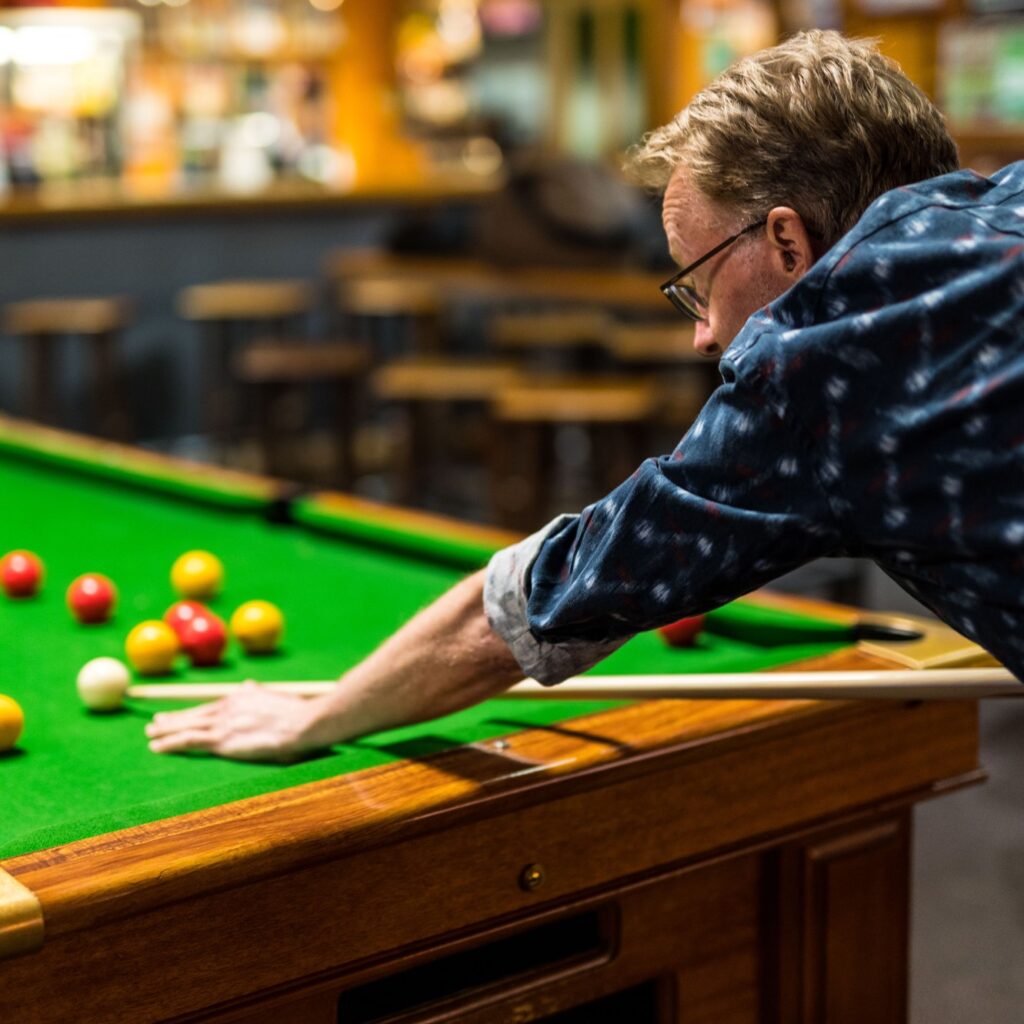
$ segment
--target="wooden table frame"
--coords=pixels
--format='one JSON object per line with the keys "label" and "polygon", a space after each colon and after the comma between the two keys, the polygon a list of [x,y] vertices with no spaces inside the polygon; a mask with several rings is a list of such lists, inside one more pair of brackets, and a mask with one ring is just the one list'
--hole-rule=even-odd
{"label": "wooden table frame", "polygon": [[[338,999],[379,977],[406,976],[417,964],[447,962],[458,952],[520,937],[527,949],[551,922],[570,920],[594,934],[574,958],[536,965],[477,989],[465,979],[386,1020],[530,1021],[626,989],[653,1001],[650,1021],[900,1021],[906,1014],[907,884],[912,802],[978,780],[976,706],[965,702],[886,705],[797,702],[650,702],[414,761],[369,770],[8,860],[2,867],[39,900],[46,936],[39,951],[0,963],[0,984],[14,1020],[191,1021],[334,1021]],[[847,651],[825,660],[834,667],[869,667],[876,659]]]}

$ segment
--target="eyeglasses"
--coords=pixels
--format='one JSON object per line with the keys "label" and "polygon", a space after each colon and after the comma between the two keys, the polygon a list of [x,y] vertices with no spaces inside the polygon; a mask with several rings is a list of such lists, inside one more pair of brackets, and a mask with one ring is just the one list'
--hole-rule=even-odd
{"label": "eyeglasses", "polygon": [[766,218],[745,227],[739,232],[728,238],[692,264],[684,268],[660,286],[660,290],[669,300],[677,310],[694,321],[703,321],[706,317],[707,303],[692,286],[682,283],[683,279],[690,275],[693,271],[746,234],[767,224]]}

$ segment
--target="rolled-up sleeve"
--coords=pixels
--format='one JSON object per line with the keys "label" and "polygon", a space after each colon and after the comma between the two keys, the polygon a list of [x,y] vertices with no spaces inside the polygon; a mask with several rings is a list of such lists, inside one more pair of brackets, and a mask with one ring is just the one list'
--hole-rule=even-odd
{"label": "rolled-up sleeve", "polygon": [[592,666],[638,632],[717,607],[818,556],[837,553],[839,533],[817,468],[812,444],[761,391],[732,380],[718,389],[672,455],[645,461],[629,480],[577,517],[562,517],[531,538],[494,556],[488,576],[486,608],[493,628],[504,637],[527,675],[552,684]]}
{"label": "rolled-up sleeve", "polygon": [[626,638],[604,643],[564,640],[556,644],[538,639],[531,630],[528,618],[528,601],[532,568],[541,549],[546,542],[565,532],[574,534],[578,516],[562,515],[528,538],[495,554],[489,564],[485,582],[484,601],[485,612],[492,629],[505,640],[526,676],[548,684],[559,682],[592,666],[621,646]]}

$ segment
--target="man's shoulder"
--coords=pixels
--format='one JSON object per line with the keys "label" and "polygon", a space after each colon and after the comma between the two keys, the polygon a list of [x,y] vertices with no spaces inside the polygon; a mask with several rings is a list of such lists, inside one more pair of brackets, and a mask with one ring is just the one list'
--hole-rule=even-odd
{"label": "man's shoulder", "polygon": [[1024,161],[1009,164],[988,178],[970,169],[963,169],[897,188],[883,194],[873,201],[849,233],[841,240],[840,244],[852,245],[876,231],[905,217],[930,208],[939,208],[951,211],[976,211],[991,207],[999,207],[1020,199],[1024,193]]}
{"label": "man's shoulder", "polygon": [[766,314],[783,328],[812,327],[889,307],[891,314],[917,315],[941,307],[945,297],[954,298],[949,286],[981,260],[1009,247],[1015,250],[1024,240],[1024,162],[1017,162],[988,178],[971,171],[958,171],[887,192],[875,200],[852,229],[797,284],[769,307]]}
{"label": "man's shoulder", "polygon": [[854,226],[826,255],[813,270],[817,276],[828,276],[843,269],[853,254],[869,250],[874,253],[883,248],[897,249],[902,259],[911,261],[931,245],[940,245],[950,239],[962,239],[996,225],[1019,231],[1024,228],[1024,161],[1011,164],[987,178],[971,170],[959,170],[882,193],[867,209]]}
{"label": "man's shoulder", "polygon": [[927,323],[949,318],[949,305],[964,302],[955,285],[982,260],[990,261],[1024,244],[1024,162],[1018,162],[987,178],[970,171],[954,172],[885,193],[874,202],[856,224],[793,288],[751,316],[723,358],[723,372],[760,380],[786,363],[807,369],[838,346],[847,347],[853,337],[862,348],[881,327],[886,339],[915,335]]}

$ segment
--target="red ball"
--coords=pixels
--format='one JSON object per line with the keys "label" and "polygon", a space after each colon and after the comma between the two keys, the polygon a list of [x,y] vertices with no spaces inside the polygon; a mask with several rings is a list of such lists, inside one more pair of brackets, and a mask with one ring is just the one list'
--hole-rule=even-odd
{"label": "red ball", "polygon": [[659,628],[659,632],[663,638],[670,646],[681,647],[690,647],[694,645],[698,636],[702,631],[705,625],[706,615],[697,615],[683,618]]}
{"label": "red ball", "polygon": [[117,596],[116,587],[108,577],[97,573],[89,573],[80,576],[71,583],[66,594],[67,604],[74,617],[83,624],[98,624],[108,620],[113,610]]}
{"label": "red ball", "polygon": [[165,622],[171,627],[181,640],[184,627],[197,616],[209,616],[213,614],[206,606],[196,601],[185,600],[176,602],[169,607],[163,617]]}
{"label": "red ball", "polygon": [[220,663],[227,641],[227,631],[225,623],[215,614],[207,611],[193,616],[183,627],[180,634],[181,645],[193,666],[212,666]]}
{"label": "red ball", "polygon": [[43,575],[43,566],[39,558],[31,552],[23,550],[17,550],[7,553],[0,562],[0,583],[7,596],[14,598],[31,597],[38,591]]}

